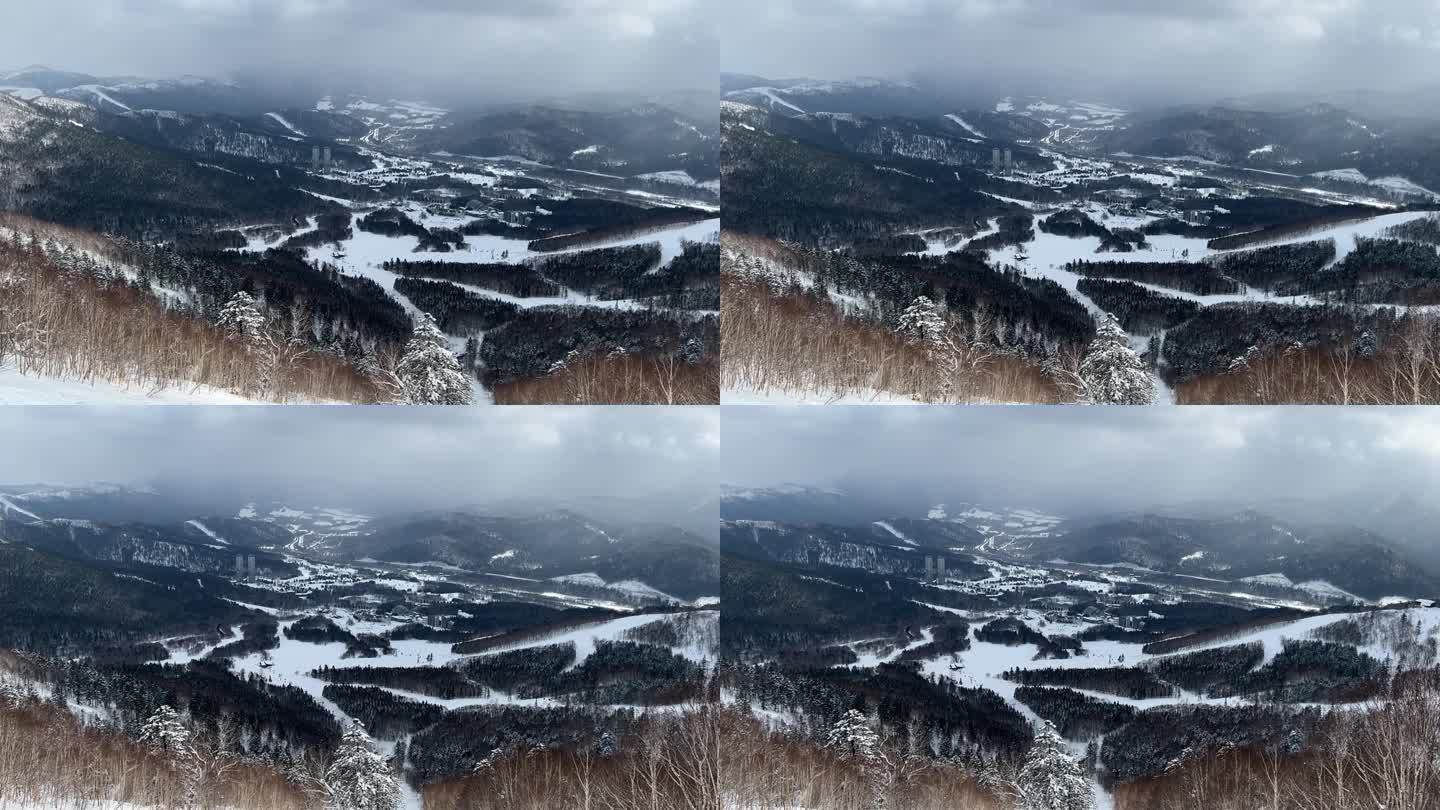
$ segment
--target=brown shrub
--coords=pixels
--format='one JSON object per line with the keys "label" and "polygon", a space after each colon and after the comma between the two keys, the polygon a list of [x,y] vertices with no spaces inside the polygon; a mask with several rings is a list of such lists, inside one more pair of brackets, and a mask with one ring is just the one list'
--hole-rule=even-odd
{"label": "brown shrub", "polygon": [[1054,404],[1073,399],[1035,360],[982,347],[955,334],[957,351],[940,362],[923,348],[910,343],[882,324],[845,313],[830,300],[797,286],[778,288],[768,280],[735,272],[734,256],[741,255],[788,267],[804,260],[780,244],[755,237],[729,233],[722,235],[722,388],[793,396],[859,400],[894,397],[941,403],[1001,402]]}

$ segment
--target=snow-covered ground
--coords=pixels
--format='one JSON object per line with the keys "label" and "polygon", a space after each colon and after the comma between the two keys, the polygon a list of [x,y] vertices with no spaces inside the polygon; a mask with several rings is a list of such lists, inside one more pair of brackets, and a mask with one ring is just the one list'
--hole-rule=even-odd
{"label": "snow-covered ground", "polygon": [[123,405],[171,404],[179,403],[219,405],[264,404],[258,401],[247,399],[213,387],[178,383],[159,389],[141,385],[124,385],[102,381],[92,383],[71,378],[60,378],[20,374],[12,365],[0,365],[0,405],[118,404]]}
{"label": "snow-covered ground", "polygon": [[[473,655],[456,654],[449,643],[411,639],[391,641],[392,650],[373,658],[345,658],[346,645],[340,642],[314,643],[287,638],[283,632],[299,619],[283,619],[279,647],[265,653],[256,653],[233,660],[235,671],[254,674],[269,682],[297,686],[308,693],[343,722],[349,717],[322,694],[326,682],[310,674],[319,667],[384,666],[418,667],[447,665],[462,659],[546,645],[574,643],[577,655],[574,666],[581,664],[593,652],[597,641],[622,639],[626,631],[657,622],[674,622],[677,614],[640,614],[576,627]],[[558,700],[549,698],[522,699],[497,689],[482,697],[446,699],[389,687],[380,687],[399,696],[452,709],[488,705],[509,705],[543,707],[558,705]],[[697,612],[701,622],[714,626],[708,637],[685,639],[671,651],[702,664],[715,660],[719,613],[716,609]],[[351,612],[333,611],[331,620],[355,633],[384,633],[402,623],[357,620]],[[217,645],[211,645],[182,657],[186,661],[202,657]],[[225,642],[239,637],[238,631],[233,629]],[[182,662],[181,657],[172,656],[171,662]]]}
{"label": "snow-covered ground", "polygon": [[[563,630],[541,637],[485,651],[482,656],[539,646],[572,643],[576,646],[576,658],[571,668],[584,662],[595,649],[596,641],[607,641],[620,640],[628,630],[651,624],[657,621],[673,621],[675,615],[638,614]],[[693,645],[685,645],[672,651],[699,663],[714,659],[715,650]],[[700,611],[710,621],[718,621],[719,611]]]}
{"label": "snow-covered ground", "polygon": [[986,137],[984,134],[958,114],[947,114],[945,117],[958,125],[968,132],[976,138],[983,139]]}
{"label": "snow-covered ground", "polygon": [[968,237],[951,240],[945,238],[941,235],[947,229],[934,230],[921,232],[917,235],[924,239],[927,246],[924,251],[918,251],[918,255],[937,256],[943,256],[952,251],[964,250],[967,245],[977,239],[998,232],[998,219],[992,218],[988,220],[987,227]]}
{"label": "snow-covered ground", "polygon": [[270,112],[265,115],[278,123],[294,135],[305,136],[304,132],[300,130],[279,114],[274,112]]}
{"label": "snow-covered ground", "polygon": [[[1018,259],[1015,245],[989,250],[989,258],[993,264],[1016,266],[1028,275],[1047,278],[1055,281],[1094,313],[1100,311],[1093,301],[1079,292],[1077,286],[1082,276],[1064,269],[1065,264],[1077,260],[1133,262],[1197,261],[1227,252],[1209,249],[1207,239],[1174,235],[1156,235],[1148,237],[1149,248],[1120,253],[1096,253],[1101,243],[1098,237],[1073,238],[1045,232],[1037,228],[1035,238],[1024,244],[1026,259]],[[1254,247],[1334,239],[1337,251],[1336,262],[1342,261],[1355,247],[1357,237],[1376,237],[1386,228],[1427,216],[1427,212],[1404,212],[1336,225],[1306,233],[1268,240]],[[1270,301],[1298,304],[1316,303],[1316,299],[1304,295],[1282,297],[1249,287],[1235,294],[1200,295],[1148,283],[1139,285],[1160,293],[1208,305],[1236,301]],[[1041,214],[1039,220],[1047,219],[1049,214]]]}
{"label": "snow-covered ground", "polygon": [[849,646],[858,654],[856,663],[841,666],[853,668],[871,668],[897,660],[904,652],[923,646],[933,641],[933,633],[931,629],[925,628],[920,631],[919,638],[913,639],[903,646],[894,646],[887,644],[876,645],[872,643],[860,642],[852,642]]}
{"label": "snow-covered ground", "polygon": [[[371,279],[377,283],[413,317],[419,316],[420,309],[394,287],[399,275],[383,268],[383,263],[394,259],[448,262],[506,262],[518,265],[523,261],[582,250],[652,243],[660,244],[662,267],[681,254],[684,241],[712,241],[719,238],[719,218],[659,229],[652,232],[561,251],[542,253],[529,251],[528,241],[488,235],[466,237],[467,249],[444,252],[415,252],[420,240],[412,235],[390,236],[362,230],[358,227],[359,213],[352,214],[353,237],[340,243],[341,251],[337,255],[335,245],[327,244],[307,249],[307,261],[334,264],[344,273]],[[562,288],[561,295],[548,297],[517,297],[475,285],[459,283],[460,287],[483,296],[512,303],[523,308],[558,305],[634,310],[648,308],[647,302],[626,299],[602,300],[570,288]],[[469,218],[456,218],[451,222],[429,215],[423,221],[426,225],[453,226],[464,224]],[[475,402],[487,403],[492,401],[490,393],[475,382]],[[410,202],[401,208],[416,219],[423,208]],[[462,350],[467,336],[451,335],[452,349]],[[265,249],[265,242],[253,236],[247,249]],[[313,217],[310,226],[299,233],[314,229]]]}
{"label": "snow-covered ground", "polygon": [[927,518],[934,520],[946,520],[963,524],[981,533],[984,538],[978,550],[993,552],[1028,548],[1034,540],[1051,537],[1057,532],[1064,518],[1030,509],[1010,508],[994,509],[965,504],[953,510],[942,504],[938,504],[929,511]]}
{"label": "snow-covered ground", "polygon": [[[1139,643],[1100,640],[1084,642],[1085,654],[1068,658],[1035,660],[1034,645],[1009,646],[981,641],[972,637],[970,648],[954,655],[946,654],[922,663],[924,674],[951,680],[963,686],[990,689],[1005,698],[1014,708],[1032,721],[1037,719],[1033,712],[1013,697],[1018,683],[1003,678],[1001,673],[1013,669],[1054,668],[1076,668],[1136,665],[1162,656],[1146,654]],[[1314,630],[1349,619],[1352,614],[1318,614],[1186,648],[1176,654],[1256,642],[1264,645],[1264,663],[1269,661],[1281,650],[1285,639],[1300,640],[1311,638]],[[1086,690],[1076,690],[1103,700],[1142,708],[1185,703],[1241,705],[1248,703],[1244,698],[1212,698],[1180,690],[1175,696],[1137,700]],[[1422,635],[1440,631],[1440,608],[1408,608],[1405,613],[1422,627]],[[1078,632],[1089,624],[1078,621],[1072,628],[1053,622],[1039,629],[1047,634]],[[1361,649],[1383,660],[1389,659],[1392,653],[1377,644]],[[951,670],[952,660],[962,665],[960,670]]]}
{"label": "snow-covered ground", "polygon": [[[660,229],[650,233],[603,242],[563,251],[540,253],[530,251],[527,241],[487,235],[466,237],[468,247],[462,250],[416,253],[419,240],[412,236],[391,237],[354,228],[354,237],[341,243],[344,256],[336,257],[331,244],[310,248],[307,252],[307,260],[334,264],[345,273],[369,278],[377,282],[413,315],[419,311],[407,298],[393,289],[398,275],[382,268],[384,262],[397,259],[448,262],[505,262],[517,264],[527,260],[590,249],[652,243],[659,243],[661,250],[661,266],[667,264],[682,253],[684,241],[712,241],[719,236],[719,218],[686,225]],[[473,285],[461,284],[465,288],[478,294],[528,307],[563,304],[622,309],[644,308],[645,303],[623,299],[611,301],[597,299],[577,291],[565,289],[560,296],[520,298]],[[418,207],[406,206],[407,213],[414,216]],[[424,221],[430,225],[440,224],[433,217]],[[358,224],[358,213],[352,224]]]}
{"label": "snow-covered ground", "polygon": [[[1020,246],[1005,246],[988,251],[989,262],[996,266],[1014,266],[1026,275],[1053,280],[1095,316],[1105,312],[1096,302],[1077,289],[1082,276],[1064,268],[1067,263],[1080,260],[1130,262],[1200,261],[1228,252],[1210,249],[1207,239],[1174,235],[1152,235],[1147,238],[1148,247],[1127,252],[1096,253],[1102,240],[1091,236],[1075,238],[1046,232],[1036,227],[1034,238]],[[1340,262],[1355,249],[1357,237],[1377,237],[1387,228],[1427,216],[1428,212],[1401,212],[1325,227],[1310,232],[1275,238],[1250,247],[1259,247],[1331,239],[1336,244],[1336,257],[1332,264]],[[1310,295],[1280,296],[1244,285],[1238,293],[1202,295],[1145,282],[1132,281],[1140,286],[1158,293],[1207,305],[1245,301],[1261,301],[1299,305],[1321,303]],[[1111,215],[1105,207],[1091,204],[1085,211],[1098,220],[1101,212],[1107,215],[1103,223],[1114,227],[1135,227],[1139,223]],[[1174,404],[1174,392],[1159,376],[1152,374],[1155,404]],[[1138,353],[1145,351],[1150,335],[1131,335],[1131,348]],[[931,244],[927,253],[943,253],[953,249]],[[1052,214],[1043,213],[1036,216],[1041,222]]]}

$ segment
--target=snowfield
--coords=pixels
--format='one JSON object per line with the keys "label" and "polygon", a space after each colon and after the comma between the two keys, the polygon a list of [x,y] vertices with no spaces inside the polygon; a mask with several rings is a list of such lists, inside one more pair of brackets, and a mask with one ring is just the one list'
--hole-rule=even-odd
{"label": "snowfield", "polygon": [[244,404],[257,405],[266,403],[241,397],[213,387],[178,383],[158,389],[137,385],[124,385],[102,381],[92,383],[74,379],[24,375],[10,366],[0,366],[0,405],[50,405],[95,404],[137,405],[182,403],[189,404],[228,405]]}
{"label": "snowfield", "polygon": [[[487,235],[467,237],[468,249],[462,250],[417,253],[418,238],[411,236],[393,237],[361,230],[358,226],[359,214],[353,214],[354,237],[341,243],[344,256],[336,258],[332,244],[307,249],[307,260],[334,264],[347,274],[369,278],[377,282],[414,316],[420,310],[393,287],[398,275],[384,269],[383,262],[396,259],[454,262],[508,262],[518,264],[526,260],[590,249],[656,243],[661,246],[661,266],[667,264],[682,253],[684,241],[708,241],[718,238],[719,218],[662,229],[654,232],[551,253],[529,251],[527,241]],[[643,309],[647,304],[626,299],[601,300],[565,287],[560,296],[519,298],[475,285],[458,284],[469,291],[524,307],[571,305],[619,309]],[[429,217],[421,221],[428,226],[447,224],[441,218]],[[416,203],[402,209],[413,218],[418,212]]]}
{"label": "snowfield", "polygon": [[300,136],[304,136],[307,134],[300,130],[279,114],[270,111],[266,116],[278,123],[293,134]]}
{"label": "snowfield", "polygon": [[[539,646],[572,643],[576,646],[576,658],[570,669],[584,662],[595,649],[596,642],[620,640],[626,631],[661,621],[673,621],[674,614],[639,614],[585,625],[561,631],[542,637],[485,651],[482,656]],[[694,646],[683,646],[672,651],[700,664],[714,659],[715,651]],[[706,610],[701,612],[718,623],[720,612]]]}
{"label": "snowfield", "polygon": [[[981,641],[973,636],[976,626],[972,626],[971,647],[963,652],[938,656],[923,663],[922,670],[926,675],[950,680],[962,686],[990,689],[1000,695],[1027,719],[1035,722],[1039,718],[1013,695],[1020,684],[1000,677],[1004,671],[1014,669],[1131,666],[1162,657],[1143,652],[1143,644],[1114,641],[1086,641],[1084,654],[1068,658],[1035,660],[1035,647],[1030,644],[1011,646]],[[1315,630],[1346,620],[1352,614],[1318,614],[1186,648],[1173,654],[1178,655],[1197,651],[1257,642],[1264,647],[1263,667],[1280,651],[1285,639],[1309,640]],[[1212,698],[1180,690],[1176,696],[1146,699],[1131,699],[1077,688],[1081,692],[1102,700],[1143,708],[1165,705],[1198,703],[1232,705],[1243,705],[1252,702],[1240,697]],[[1440,608],[1408,608],[1404,613],[1423,628],[1421,633],[1440,633]],[[1087,622],[1076,621],[1068,625],[1052,621],[1040,629],[1047,635],[1078,633],[1091,625]],[[1381,660],[1390,660],[1392,654],[1378,644],[1361,648]],[[1022,618],[1034,628],[1043,617],[1025,614]],[[867,659],[861,666],[876,666],[875,660]],[[982,622],[990,617],[974,616],[974,622]],[[960,663],[960,670],[951,670],[952,663]]]}
{"label": "snowfield", "polygon": [[982,139],[987,138],[984,134],[968,122],[958,114],[947,114],[945,117],[961,127],[968,132],[972,134],[975,138]]}
{"label": "snowfield", "polygon": [[[1065,264],[1078,260],[1132,262],[1197,261],[1227,252],[1209,249],[1206,239],[1171,235],[1155,235],[1147,238],[1151,248],[1122,253],[1097,253],[1100,243],[1099,237],[1072,238],[1037,230],[1035,238],[1023,245],[1028,258],[1018,259],[1015,245],[989,250],[989,258],[993,264],[1015,266],[1026,274],[1055,280],[1076,299],[1093,312],[1103,311],[1076,288],[1082,276],[1064,269]],[[1340,262],[1354,250],[1357,237],[1374,238],[1387,228],[1427,216],[1428,212],[1407,212],[1382,215],[1364,220],[1327,227],[1313,232],[1266,241],[1251,247],[1256,247],[1330,239],[1336,242],[1337,256],[1332,264]],[[1303,295],[1282,297],[1249,287],[1235,294],[1200,295],[1153,284],[1134,282],[1165,295],[1208,304],[1242,301],[1272,301],[1296,304],[1318,303],[1316,299]],[[1037,218],[1048,219],[1048,213]]]}

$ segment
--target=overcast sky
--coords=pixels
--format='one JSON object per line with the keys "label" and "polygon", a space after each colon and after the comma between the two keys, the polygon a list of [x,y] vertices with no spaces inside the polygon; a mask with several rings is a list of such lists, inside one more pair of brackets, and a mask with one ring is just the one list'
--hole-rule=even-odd
{"label": "overcast sky", "polygon": [[719,68],[713,0],[244,0],[49,0],[7,4],[0,30],[0,71],[35,64],[90,73],[153,76],[193,74],[223,78],[255,73],[290,82],[320,77],[390,84],[388,89],[451,103],[468,96],[513,97],[508,100],[613,90],[646,94],[684,88],[714,89]]}
{"label": "overcast sky", "polygon": [[0,409],[0,482],[76,484],[97,481],[130,484],[160,483],[245,498],[299,493],[349,507],[379,511],[453,507],[522,497],[611,495],[676,497],[693,504],[716,491],[719,457],[719,415],[714,408],[497,408],[493,409],[358,407],[73,407]]}
{"label": "overcast sky", "polygon": [[1108,510],[1151,509],[1201,500],[1229,500],[1248,507],[1273,499],[1326,499],[1373,493],[1383,496],[1406,492],[1428,502],[1440,481],[1440,415],[1434,409],[1197,407],[1176,408],[986,407],[863,407],[725,408],[722,481],[750,488],[796,483],[839,488],[857,494],[928,499],[928,503],[976,501],[997,506]]}
{"label": "overcast sky", "polygon": [[959,84],[1004,84],[1031,92],[1133,93],[1149,100],[1207,100],[1255,92],[1310,90],[1323,87],[1387,89],[1432,84],[1440,79],[1440,4],[1433,0],[1218,0],[1170,2],[1163,0],[733,0],[722,22],[722,64],[725,70],[777,77],[804,76],[835,79],[866,75],[899,78],[920,70]]}

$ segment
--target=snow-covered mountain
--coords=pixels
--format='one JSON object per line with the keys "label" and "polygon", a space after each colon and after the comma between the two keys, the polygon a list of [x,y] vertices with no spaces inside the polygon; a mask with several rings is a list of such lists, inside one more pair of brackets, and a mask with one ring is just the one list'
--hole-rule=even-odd
{"label": "snow-covered mountain", "polygon": [[[314,96],[301,89],[283,91],[239,81],[190,76],[167,78],[105,77],[34,66],[0,74],[0,94],[45,105],[72,104],[85,106],[102,130],[174,149],[221,152],[276,162],[305,162],[312,144],[333,143],[418,153],[481,156],[515,156],[551,165],[672,184],[704,186],[718,178],[718,134],[714,117],[693,115],[689,99],[636,100],[624,106],[607,99],[603,109],[535,104],[493,109],[454,109],[426,100],[421,90],[413,97],[390,97],[355,88]],[[673,100],[682,110],[666,105]]]}
{"label": "snow-covered mountain", "polygon": [[739,74],[722,74],[722,98],[764,108],[781,115],[802,115],[808,113],[835,113],[865,115],[935,115],[942,105],[935,95],[912,82],[869,77],[837,81],[806,78],[775,79]]}
{"label": "snow-covered mountain", "polygon": [[878,503],[864,493],[852,493],[837,489],[796,484],[784,484],[776,486],[753,488],[726,485],[721,487],[720,515],[726,519],[772,520],[786,522],[807,522],[846,525],[866,524],[894,513],[889,506]]}
{"label": "snow-covered mountain", "polygon": [[952,505],[938,504],[929,511],[927,518],[931,520],[961,524],[979,533],[983,538],[976,550],[1023,554],[1037,542],[1052,538],[1064,530],[1065,518],[1037,510],[1020,508],[990,507],[966,503]]}
{"label": "snow-covered mountain", "polygon": [[1248,509],[1225,518],[1201,519],[1144,514],[1101,519],[1032,543],[1027,555],[1037,559],[1059,559],[1100,565],[1127,565],[1150,570],[1230,580],[1269,576],[1278,585],[1282,577],[1290,583],[1325,582],[1334,588],[1369,599],[1393,596],[1432,597],[1440,593],[1440,579],[1383,536],[1350,526],[1333,524],[1307,527],[1290,524]]}

